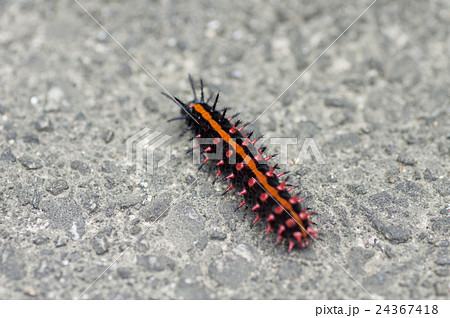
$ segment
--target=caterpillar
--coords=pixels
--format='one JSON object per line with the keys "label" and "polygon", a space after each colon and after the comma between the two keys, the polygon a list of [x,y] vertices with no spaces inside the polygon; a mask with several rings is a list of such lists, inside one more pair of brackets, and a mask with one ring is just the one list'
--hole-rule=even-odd
{"label": "caterpillar", "polygon": [[306,199],[298,196],[291,196],[289,192],[296,188],[287,183],[288,177],[281,182],[280,178],[289,172],[276,173],[278,165],[270,166],[267,162],[275,156],[264,156],[265,147],[256,148],[255,144],[262,136],[251,140],[253,132],[244,133],[244,129],[249,123],[241,125],[241,120],[233,121],[239,114],[227,117],[228,107],[221,110],[216,109],[219,98],[219,92],[216,96],[214,102],[210,105],[213,95],[205,102],[203,82],[200,78],[201,92],[200,100],[197,96],[192,78],[189,74],[189,79],[193,94],[193,100],[186,103],[175,97],[162,93],[180,106],[182,115],[168,120],[184,120],[188,127],[181,133],[180,137],[189,131],[193,131],[193,136],[190,140],[197,139],[201,141],[194,147],[188,150],[188,153],[197,149],[204,158],[199,167],[199,171],[208,161],[218,170],[213,183],[220,179],[224,181],[230,181],[224,195],[234,188],[243,199],[237,207],[236,210],[246,205],[256,214],[253,224],[263,219],[267,226],[264,235],[274,231],[277,235],[276,243],[280,243],[285,239],[288,243],[288,253],[295,248],[307,248],[310,244],[310,236],[316,240],[318,233],[310,226],[312,222],[307,217],[314,214],[300,204]]}

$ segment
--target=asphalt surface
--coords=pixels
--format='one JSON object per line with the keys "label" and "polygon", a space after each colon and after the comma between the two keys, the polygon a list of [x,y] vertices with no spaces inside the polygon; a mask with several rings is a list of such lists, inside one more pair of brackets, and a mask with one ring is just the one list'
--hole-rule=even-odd
{"label": "asphalt surface", "polygon": [[[0,11],[0,299],[260,299],[449,299],[450,290],[450,258],[449,254],[450,166],[450,3],[446,1],[377,1],[310,67],[317,57],[369,6],[371,1],[141,1],[79,1],[148,72],[144,71],[75,1],[1,1]],[[207,92],[221,92],[220,106],[232,106],[244,122],[255,120],[301,73],[305,72],[253,125],[267,137],[296,137],[300,143],[289,146],[288,164],[283,166],[292,171],[290,182],[299,185],[309,207],[318,214],[312,218],[322,238],[307,249],[288,253],[286,245],[276,245],[274,234],[263,239],[264,225],[250,226],[254,215],[248,210],[233,211],[239,202],[233,194],[221,197],[226,184],[211,185],[213,174],[206,166],[199,172],[186,151],[190,144],[187,137],[176,137],[185,128],[181,122],[165,122],[180,113],[178,107],[159,93],[164,89],[186,101],[192,97],[186,75],[204,79]],[[170,161],[151,172],[136,174],[136,163],[126,161],[126,140],[145,127],[173,137],[158,149],[157,160],[162,159],[165,149],[170,149]],[[312,137],[326,164],[320,164],[313,158],[294,165],[304,139]],[[269,152],[278,152],[280,146],[268,143]]]}

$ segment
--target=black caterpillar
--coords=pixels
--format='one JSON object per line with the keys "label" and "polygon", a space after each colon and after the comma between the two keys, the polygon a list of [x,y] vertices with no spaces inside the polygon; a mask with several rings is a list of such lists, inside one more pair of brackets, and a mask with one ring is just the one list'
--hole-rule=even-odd
{"label": "black caterpillar", "polygon": [[237,208],[247,205],[256,215],[254,223],[261,219],[267,224],[265,235],[273,231],[278,234],[276,242],[280,243],[285,238],[288,242],[288,252],[292,251],[295,247],[302,248],[307,248],[310,243],[309,236],[316,239],[318,233],[310,226],[311,222],[307,219],[312,213],[302,207],[301,202],[305,200],[289,194],[294,188],[287,184],[288,177],[282,182],[279,178],[288,172],[276,173],[277,165],[271,166],[266,162],[276,155],[264,157],[265,147],[257,149],[254,145],[261,137],[251,140],[253,132],[241,133],[248,124],[242,125],[240,119],[232,124],[232,120],[239,114],[227,117],[227,108],[220,110],[216,110],[219,94],[217,94],[214,102],[211,106],[208,101],[204,100],[203,82],[201,79],[201,98],[197,98],[192,78],[189,76],[194,98],[191,102],[185,103],[178,98],[162,93],[171,99],[182,108],[182,116],[168,120],[185,120],[188,127],[180,136],[189,131],[194,133],[194,137],[202,141],[197,147],[205,158],[199,169],[209,161],[219,169],[213,182],[219,179],[231,181],[224,194],[234,188],[244,199]]}

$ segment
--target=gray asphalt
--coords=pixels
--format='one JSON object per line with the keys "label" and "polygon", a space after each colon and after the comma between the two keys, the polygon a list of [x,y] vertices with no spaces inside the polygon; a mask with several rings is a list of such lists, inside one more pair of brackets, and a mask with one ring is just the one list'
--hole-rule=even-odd
{"label": "gray asphalt", "polygon": [[[378,1],[308,69],[309,65],[368,7],[371,1],[142,1],[79,1],[152,76],[154,80],[73,1],[1,1],[0,11],[0,299],[370,299],[449,299],[450,289],[449,223],[450,219],[450,32],[450,5],[448,1]],[[286,245],[276,245],[274,234],[263,239],[264,225],[250,226],[254,215],[248,210],[233,211],[239,202],[233,194],[221,198],[226,184],[211,185],[213,174],[206,166],[199,172],[186,151],[189,146],[188,137],[176,137],[186,127],[180,122],[166,123],[167,119],[179,115],[179,108],[159,93],[164,89],[186,101],[192,97],[186,75],[204,79],[207,92],[221,92],[220,106],[232,106],[243,121],[253,121],[304,71],[308,70],[253,125],[267,137],[297,137],[299,144],[290,146],[287,169],[292,171],[290,182],[299,185],[308,206],[319,214],[312,217],[323,240],[312,243],[309,249],[287,253]],[[171,159],[152,173],[137,174],[135,164],[126,161],[126,140],[145,127],[173,137],[157,151],[158,161],[169,146]],[[304,139],[312,137],[324,159],[325,165],[312,159],[293,165]],[[279,152],[279,146],[268,144],[269,152]]]}

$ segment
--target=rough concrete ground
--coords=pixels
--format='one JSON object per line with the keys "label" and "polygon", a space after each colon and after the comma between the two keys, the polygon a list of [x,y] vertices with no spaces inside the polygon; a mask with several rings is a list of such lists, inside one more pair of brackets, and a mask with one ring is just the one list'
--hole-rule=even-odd
{"label": "rough concrete ground", "polygon": [[[212,177],[207,170],[199,172],[185,151],[189,145],[186,138],[172,138],[172,159],[154,173],[136,177],[135,168],[125,164],[125,140],[145,126],[176,137],[184,128],[181,122],[166,123],[167,119],[179,114],[178,108],[160,94],[161,88],[73,1],[1,1],[0,11],[0,297],[4,299],[45,299],[76,298],[124,251],[123,255],[80,298],[85,299],[183,299],[200,298],[223,299],[365,299],[370,297],[333,259],[337,260],[374,298],[448,299],[450,267],[449,244],[450,172],[450,5],[448,1],[377,1],[254,125],[268,137],[313,137],[327,163],[321,166],[312,160],[290,166],[292,183],[300,184],[308,205],[319,214],[313,218],[324,239],[307,249],[287,254],[285,246],[276,246],[272,235],[262,239],[263,225],[251,228],[252,212],[233,211],[238,202],[233,195],[222,198],[224,184],[211,185]],[[186,74],[203,77],[210,91],[222,91],[221,105],[232,106],[244,121],[254,120],[371,2],[367,1],[102,1],[79,1],[164,87],[184,100],[191,98]],[[295,158],[302,144],[292,146],[289,158]],[[277,153],[276,144],[268,148]]]}

